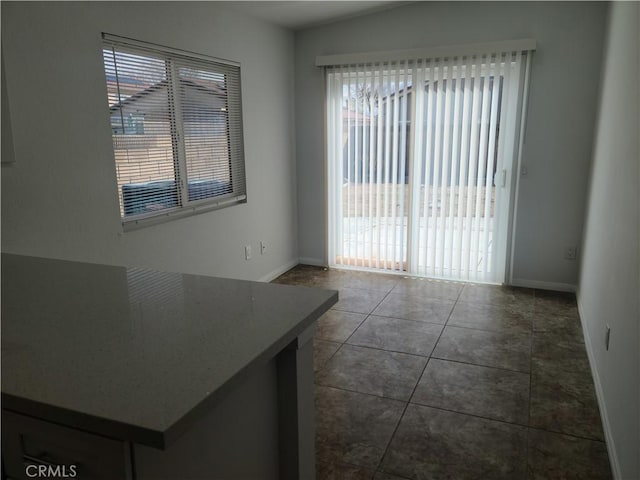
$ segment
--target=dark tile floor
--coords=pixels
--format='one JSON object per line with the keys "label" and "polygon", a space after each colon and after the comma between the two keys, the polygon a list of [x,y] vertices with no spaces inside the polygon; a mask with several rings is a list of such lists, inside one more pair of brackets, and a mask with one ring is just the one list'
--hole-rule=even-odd
{"label": "dark tile floor", "polygon": [[478,479],[611,479],[610,468],[594,389],[574,296],[544,291],[427,280],[399,276],[298,266],[274,282],[340,290],[340,301],[319,320],[314,342],[317,471],[319,480]]}

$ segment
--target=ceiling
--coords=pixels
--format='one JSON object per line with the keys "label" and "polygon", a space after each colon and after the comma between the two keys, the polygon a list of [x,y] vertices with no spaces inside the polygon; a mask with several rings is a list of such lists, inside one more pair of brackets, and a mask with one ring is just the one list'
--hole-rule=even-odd
{"label": "ceiling", "polygon": [[292,30],[298,30],[371,13],[392,8],[412,2],[396,0],[386,1],[332,1],[318,0],[296,1],[272,1],[268,0],[258,1],[250,1],[236,0],[228,3],[235,9],[243,13]]}

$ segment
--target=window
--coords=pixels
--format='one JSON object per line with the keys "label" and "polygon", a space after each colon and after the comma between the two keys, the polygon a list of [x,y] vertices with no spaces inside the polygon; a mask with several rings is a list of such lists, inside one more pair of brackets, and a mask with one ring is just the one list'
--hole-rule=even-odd
{"label": "window", "polygon": [[103,55],[121,215],[125,229],[239,203],[246,202],[240,85],[240,68],[238,64],[104,34]]}

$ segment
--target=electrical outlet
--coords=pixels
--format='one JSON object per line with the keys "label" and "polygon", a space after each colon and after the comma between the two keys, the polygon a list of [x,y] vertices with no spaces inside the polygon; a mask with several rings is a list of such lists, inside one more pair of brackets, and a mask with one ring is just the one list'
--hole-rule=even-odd
{"label": "electrical outlet", "polygon": [[251,247],[250,245],[246,245],[244,248],[245,248],[245,260],[250,260],[251,258]]}
{"label": "electrical outlet", "polygon": [[266,253],[267,247],[266,242],[264,241],[260,241],[260,254],[263,255]]}
{"label": "electrical outlet", "polygon": [[609,325],[606,325],[605,343],[605,347],[608,352],[609,349],[610,341],[611,329]]}
{"label": "electrical outlet", "polygon": [[575,246],[569,246],[565,248],[565,256],[564,254],[565,259],[570,260],[575,260],[577,255],[577,247]]}

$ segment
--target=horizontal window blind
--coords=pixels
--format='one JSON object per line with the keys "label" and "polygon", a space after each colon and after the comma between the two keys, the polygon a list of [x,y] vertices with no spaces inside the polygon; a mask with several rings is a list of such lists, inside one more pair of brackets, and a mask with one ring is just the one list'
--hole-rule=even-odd
{"label": "horizontal window blind", "polygon": [[239,66],[227,62],[190,56],[184,53],[104,34],[103,54],[121,214],[124,225],[140,224],[150,219],[164,218],[246,201],[246,187],[243,144]]}
{"label": "horizontal window blind", "polygon": [[512,171],[517,150],[518,114],[522,98],[523,61],[528,52],[507,50],[488,53],[476,53],[426,58],[413,58],[327,66],[327,114],[329,213],[329,257],[331,265],[381,269],[447,279],[501,282],[504,277]]}

